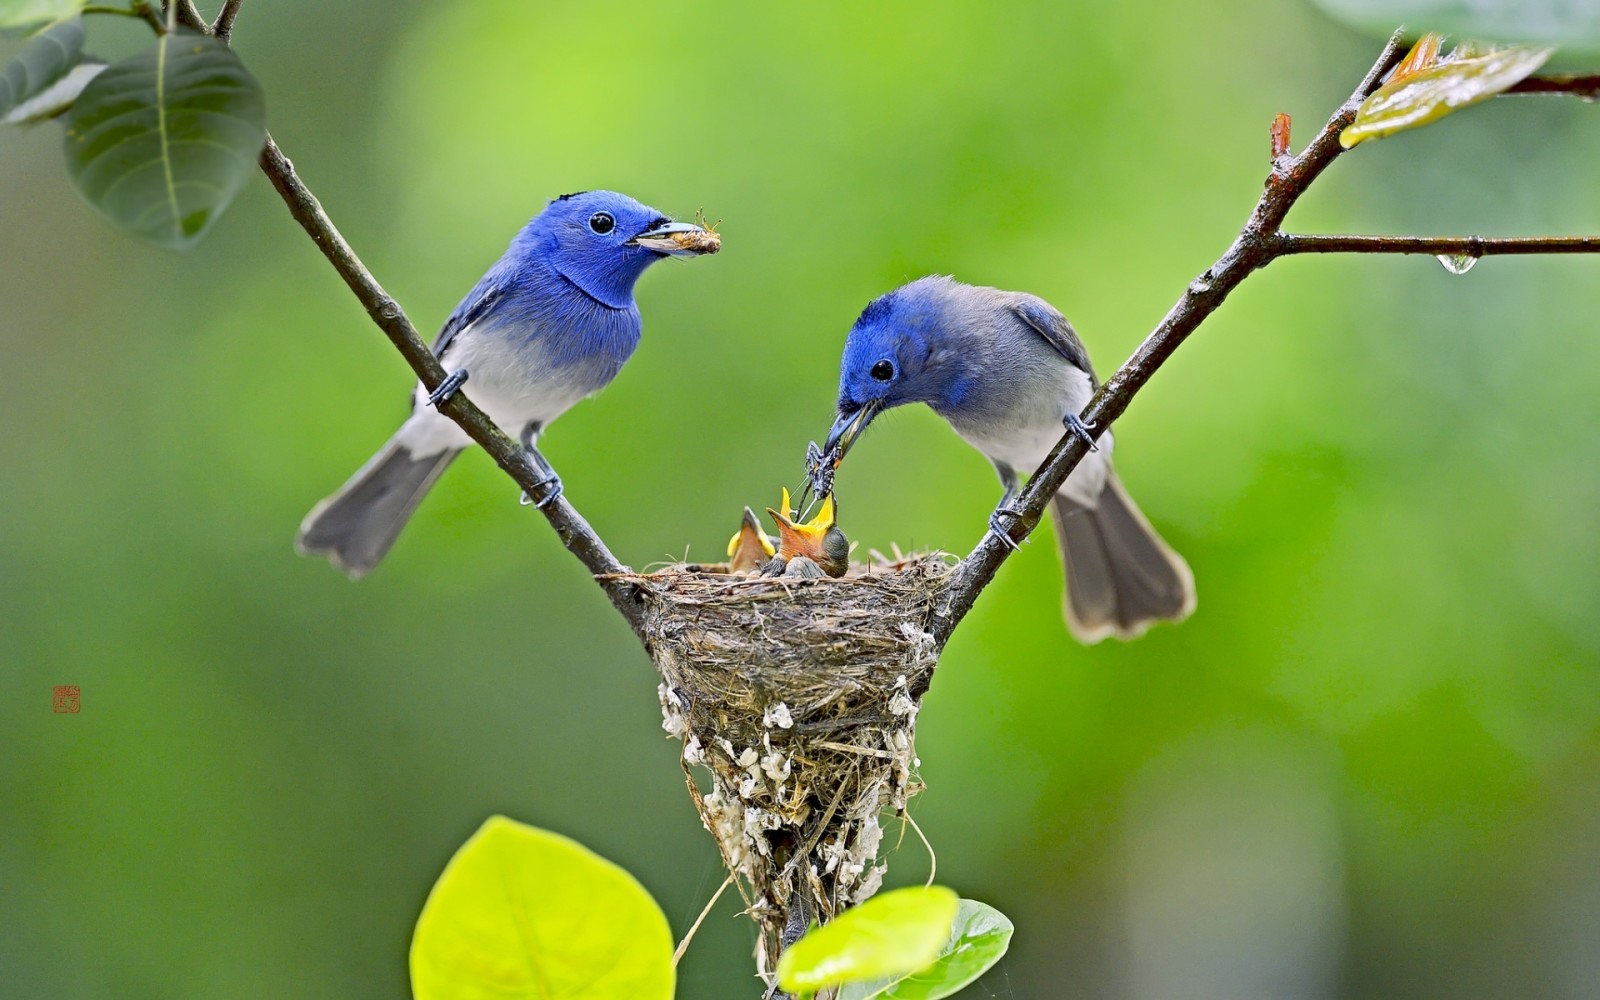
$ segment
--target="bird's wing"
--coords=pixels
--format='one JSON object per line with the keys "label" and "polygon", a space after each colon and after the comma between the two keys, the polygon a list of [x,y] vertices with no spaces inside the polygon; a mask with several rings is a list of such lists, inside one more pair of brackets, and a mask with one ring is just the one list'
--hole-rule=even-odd
{"label": "bird's wing", "polygon": [[449,345],[462,331],[487,314],[501,297],[506,286],[492,274],[483,279],[461,302],[446,321],[436,338],[432,348],[435,357],[442,357]]}
{"label": "bird's wing", "polygon": [[1058,311],[1043,300],[1033,296],[1020,296],[1009,305],[1010,311],[1040,336],[1055,350],[1068,361],[1088,374],[1092,386],[1097,386],[1098,382],[1086,350],[1068,320]]}

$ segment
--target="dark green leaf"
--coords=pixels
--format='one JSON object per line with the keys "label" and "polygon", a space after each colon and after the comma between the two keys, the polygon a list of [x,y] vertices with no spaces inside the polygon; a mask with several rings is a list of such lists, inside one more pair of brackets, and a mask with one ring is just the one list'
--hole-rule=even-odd
{"label": "dark green leaf", "polygon": [[204,35],[181,33],[158,39],[150,50],[108,67],[87,86],[68,114],[65,146],[70,176],[86,199],[119,226],[153,242],[175,248],[191,247],[225,208],[252,172],[266,135],[264,100],[260,86],[227,45]]}
{"label": "dark green leaf", "polygon": [[1363,102],[1353,123],[1340,134],[1340,143],[1348,149],[1363,141],[1426,125],[1456,110],[1495,96],[1537,70],[1555,50],[1547,47],[1515,46],[1480,52],[1461,45],[1450,57],[1408,74],[1392,78]]}
{"label": "dark green leaf", "polygon": [[0,28],[41,23],[65,19],[78,13],[85,5],[86,0],[0,0]]}
{"label": "dark green leaf", "polygon": [[1317,6],[1340,21],[1385,37],[1402,23],[1423,30],[1443,32],[1452,35],[1505,42],[1528,42],[1560,45],[1564,50],[1572,48],[1600,49],[1600,0],[1375,0],[1314,0]]}
{"label": "dark green leaf", "polygon": [[782,953],[777,970],[781,986],[791,992],[813,992],[833,985],[898,976],[927,967],[937,957],[949,934],[960,901],[955,892],[943,886],[905,888],[882,894],[846,911],[824,926],[814,929]]}
{"label": "dark green leaf", "polygon": [[1006,954],[1014,929],[1012,923],[998,911],[980,902],[962,898],[946,944],[932,964],[907,975],[866,983],[851,983],[842,988],[839,1000],[936,1000],[950,996],[975,981]]}
{"label": "dark green leaf", "polygon": [[85,35],[81,22],[76,19],[51,26],[29,41],[17,56],[0,70],[0,117],[4,117],[17,105],[39,94],[66,74],[79,60]]}

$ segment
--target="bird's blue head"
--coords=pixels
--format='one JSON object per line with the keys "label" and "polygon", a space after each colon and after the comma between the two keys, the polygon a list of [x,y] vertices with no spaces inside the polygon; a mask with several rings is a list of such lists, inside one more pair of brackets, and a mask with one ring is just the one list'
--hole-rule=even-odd
{"label": "bird's blue head", "polygon": [[909,403],[922,402],[938,405],[957,401],[963,385],[963,364],[959,352],[951,350],[945,338],[953,289],[960,287],[952,279],[937,276],[920,279],[879,297],[867,305],[848,334],[842,358],[836,420],[828,436],[824,450],[837,464],[867,425],[882,410]]}
{"label": "bird's blue head", "polygon": [[513,248],[529,255],[597,301],[616,309],[630,306],[635,283],[649,265],[668,256],[691,256],[715,251],[715,239],[692,240],[674,239],[674,234],[709,234],[699,226],[671,221],[666,215],[625,195],[611,191],[595,190],[557,197],[522,230]]}

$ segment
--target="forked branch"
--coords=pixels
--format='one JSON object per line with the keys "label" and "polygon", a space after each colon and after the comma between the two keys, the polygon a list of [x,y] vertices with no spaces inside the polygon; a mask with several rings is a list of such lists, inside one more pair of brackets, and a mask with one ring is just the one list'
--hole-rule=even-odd
{"label": "forked branch", "polygon": [[[1139,348],[1101,387],[1080,416],[1099,433],[1112,424],[1167,359],[1247,276],[1281,256],[1309,253],[1391,253],[1474,257],[1496,255],[1600,252],[1600,237],[1484,238],[1288,234],[1280,230],[1285,216],[1310,185],[1343,151],[1338,135],[1354,119],[1358,107],[1403,56],[1402,33],[1392,36],[1360,84],[1298,156],[1289,155],[1288,117],[1279,115],[1272,127],[1272,166],[1263,193],[1242,230],[1224,254],[1196,279]],[[270,136],[260,156],[260,165],[294,216],[426,387],[435,389],[447,375],[396,301],[385,292],[357,256]],[[644,605],[634,585],[626,581],[629,569],[613,556],[599,536],[563,496],[541,508],[562,542],[590,571],[618,611],[640,637]],[[1013,548],[991,531],[954,570],[929,624],[937,645],[943,646]],[[461,391],[439,404],[440,411],[460,425],[530,497],[540,498],[546,486],[521,447],[500,429]],[[1066,433],[1014,503],[1010,537],[1020,542],[1037,526],[1046,505],[1088,450],[1081,438]],[[1600,75],[1529,77],[1507,93],[1551,93],[1600,98]],[[242,0],[226,0],[214,25],[207,25],[190,0],[169,0],[183,25],[227,39]]]}
{"label": "forked branch", "polygon": [[[1185,293],[1129,359],[1098,390],[1080,417],[1100,434],[1123,413],[1131,401],[1175,351],[1246,277],[1282,256],[1305,253],[1414,253],[1467,258],[1504,254],[1600,253],[1600,237],[1503,238],[1300,235],[1280,232],[1287,213],[1312,183],[1344,150],[1338,136],[1355,118],[1358,108],[1404,55],[1403,34],[1397,31],[1359,85],[1299,156],[1288,155],[1288,116],[1278,115],[1271,129],[1272,166],[1263,193],[1242,230],[1225,253],[1189,285]],[[990,531],[955,569],[929,628],[942,646],[1014,548]],[[1067,432],[1012,505],[1019,513],[1011,519],[1011,539],[1019,542],[1035,529],[1048,503],[1089,449],[1085,441]],[[1529,78],[1508,91],[1514,93],[1564,93],[1590,97],[1600,93],[1600,76]]]}

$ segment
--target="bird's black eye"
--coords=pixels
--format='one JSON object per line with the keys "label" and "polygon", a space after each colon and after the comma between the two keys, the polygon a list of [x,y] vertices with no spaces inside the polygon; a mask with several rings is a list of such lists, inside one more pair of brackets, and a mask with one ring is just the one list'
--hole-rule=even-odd
{"label": "bird's black eye", "polygon": [[588,223],[591,230],[597,234],[604,235],[609,233],[615,228],[615,221],[612,215],[606,212],[598,212],[591,216]]}
{"label": "bird's black eye", "polygon": [[884,359],[875,363],[870,370],[870,375],[875,379],[881,381],[889,381],[894,377],[895,371],[894,365],[891,361]]}

